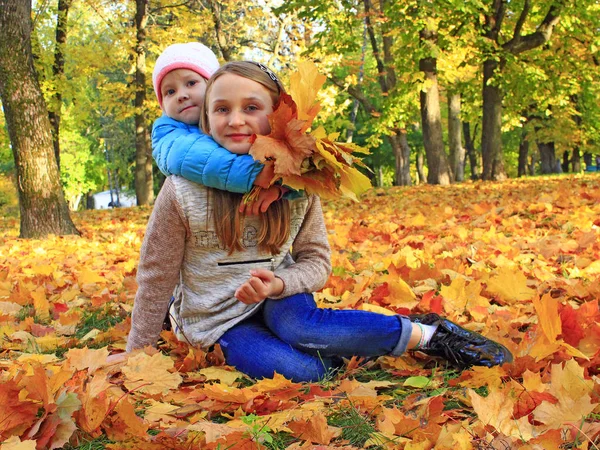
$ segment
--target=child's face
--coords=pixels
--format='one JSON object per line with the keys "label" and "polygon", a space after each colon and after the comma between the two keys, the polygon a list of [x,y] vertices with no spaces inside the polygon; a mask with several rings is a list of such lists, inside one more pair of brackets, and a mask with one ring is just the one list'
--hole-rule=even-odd
{"label": "child's face", "polygon": [[167,74],[163,79],[161,83],[161,92],[163,99],[163,110],[167,116],[184,123],[198,125],[206,89],[206,81],[200,74],[188,69],[175,69]]}
{"label": "child's face", "polygon": [[251,146],[250,139],[253,134],[264,135],[270,133],[270,125],[267,116],[273,112],[273,101],[268,90],[258,82],[234,74],[226,73],[218,78],[213,84],[208,97],[207,110],[210,133],[216,142],[233,153],[240,154],[247,154]]}

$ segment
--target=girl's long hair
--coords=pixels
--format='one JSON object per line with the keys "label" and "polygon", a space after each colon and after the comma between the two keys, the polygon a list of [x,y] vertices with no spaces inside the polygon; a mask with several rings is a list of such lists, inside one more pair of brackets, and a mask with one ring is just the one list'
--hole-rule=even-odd
{"label": "girl's long hair", "polygon": [[[212,206],[212,216],[215,229],[220,242],[231,254],[235,251],[244,251],[243,236],[244,217],[239,212],[239,208],[243,195],[217,189],[209,189],[209,200]],[[277,77],[264,65],[248,61],[228,62],[219,68],[208,81],[201,116],[201,127],[206,134],[210,134],[208,115],[208,101],[212,86],[219,77],[228,73],[243,77],[259,83],[269,91],[275,107],[277,106],[281,92],[286,92]],[[291,218],[289,202],[285,198],[272,203],[266,212],[259,215],[260,229],[257,238],[259,250],[273,255],[277,254],[290,235],[290,222]]]}

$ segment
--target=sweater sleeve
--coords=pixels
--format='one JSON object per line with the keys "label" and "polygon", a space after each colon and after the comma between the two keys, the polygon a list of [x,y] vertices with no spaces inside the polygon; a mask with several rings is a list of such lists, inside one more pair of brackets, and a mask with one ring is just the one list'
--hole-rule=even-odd
{"label": "sweater sleeve", "polygon": [[153,156],[160,170],[166,175],[179,175],[191,181],[210,187],[237,193],[245,193],[251,190],[257,175],[262,171],[263,166],[260,162],[256,161],[249,155],[239,155],[232,153],[220,146],[209,136],[203,133],[197,126],[185,124],[163,115],[153,124],[152,138]]}
{"label": "sweater sleeve", "polygon": [[320,200],[317,196],[313,195],[309,197],[309,205],[300,229],[293,243],[292,252],[292,257],[295,263],[285,268],[277,269],[274,274],[284,281],[284,291],[277,298],[281,298],[303,292],[309,293],[321,289],[326,283],[331,271],[331,252],[327,237],[327,233]]}
{"label": "sweater sleeve", "polygon": [[178,284],[180,269],[183,261],[186,238],[189,230],[181,209],[176,199],[175,188],[170,178],[167,178],[156,200],[146,231],[141,250],[137,276],[138,288],[135,299],[132,314],[132,323],[127,344],[127,352],[150,345],[156,345],[174,288]]}

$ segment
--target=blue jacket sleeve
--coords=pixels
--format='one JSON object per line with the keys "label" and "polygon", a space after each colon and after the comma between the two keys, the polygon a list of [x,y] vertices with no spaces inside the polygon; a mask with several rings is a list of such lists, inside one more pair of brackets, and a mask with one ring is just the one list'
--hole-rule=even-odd
{"label": "blue jacket sleeve", "polygon": [[153,123],[152,138],[153,156],[160,170],[166,175],[178,175],[195,182],[210,187],[240,193],[245,193],[251,190],[256,177],[264,166],[249,155],[237,155],[232,153],[220,146],[209,136],[203,133],[197,126],[185,124],[163,115]]}

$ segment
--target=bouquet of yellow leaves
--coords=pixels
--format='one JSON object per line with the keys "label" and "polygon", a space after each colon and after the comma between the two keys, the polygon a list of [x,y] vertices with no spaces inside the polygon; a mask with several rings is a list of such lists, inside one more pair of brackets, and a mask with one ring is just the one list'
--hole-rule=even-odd
{"label": "bouquet of yellow leaves", "polygon": [[[273,161],[274,167],[274,175],[271,184],[281,180],[282,184],[296,190],[303,190],[310,194],[316,194],[324,198],[336,198],[345,197],[358,201],[357,196],[372,186],[369,179],[354,166],[367,167],[354,153],[368,154],[368,151],[354,144],[336,142],[338,133],[328,135],[323,126],[307,132],[321,107],[316,97],[326,78],[318,72],[314,63],[307,61],[299,63],[297,71],[290,76],[290,94],[282,93],[275,111],[269,115],[271,130],[270,135],[253,135],[253,144],[249,152],[254,159],[262,162]],[[252,197],[253,190],[247,196]]]}

